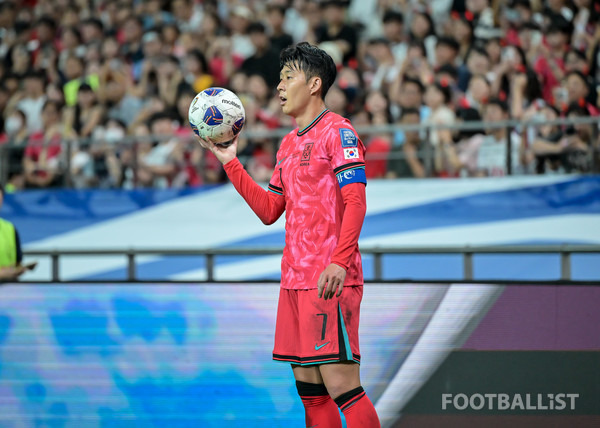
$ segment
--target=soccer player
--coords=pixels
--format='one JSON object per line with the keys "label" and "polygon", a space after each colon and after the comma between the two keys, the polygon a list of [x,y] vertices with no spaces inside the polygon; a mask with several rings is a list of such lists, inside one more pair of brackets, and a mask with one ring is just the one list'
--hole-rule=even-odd
{"label": "soccer player", "polygon": [[265,224],[272,224],[286,211],[286,237],[282,260],[281,287],[278,306],[273,359],[291,363],[298,391],[304,405],[307,427],[342,427],[338,406],[344,414],[348,428],[381,427],[374,407],[361,386],[359,374],[360,357],[358,336],[360,304],[363,292],[363,276],[358,241],[366,210],[364,146],[349,121],[325,108],[324,97],[338,74],[332,58],[321,49],[304,42],[282,50],[280,57],[280,81],[277,87],[283,112],[297,120],[298,128],[285,136],[278,151],[275,170],[266,191],[253,181],[236,157],[237,137],[228,148],[200,139],[200,143],[216,155],[236,189]]}

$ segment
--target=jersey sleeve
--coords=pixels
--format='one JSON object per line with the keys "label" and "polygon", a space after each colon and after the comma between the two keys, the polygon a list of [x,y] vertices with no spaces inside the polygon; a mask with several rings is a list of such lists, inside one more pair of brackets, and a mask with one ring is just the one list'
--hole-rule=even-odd
{"label": "jersey sleeve", "polygon": [[354,129],[350,126],[331,130],[332,134],[328,140],[328,148],[333,170],[336,176],[340,188],[352,183],[364,183],[366,186],[365,161],[365,147]]}
{"label": "jersey sleeve", "polygon": [[351,258],[356,249],[366,212],[366,199],[365,186],[358,183],[351,184],[353,185],[344,186],[341,191],[345,209],[342,221],[341,231],[337,246],[332,256],[331,262],[336,264],[348,270]]}
{"label": "jersey sleeve", "polygon": [[[271,190],[271,184],[270,182],[268,191],[266,191],[254,181],[246,171],[238,159],[236,158],[225,164],[224,168],[229,178],[236,189],[263,223],[268,225],[274,223],[281,215],[285,209],[285,199],[282,192],[278,193]],[[281,188],[276,186],[275,188]]]}

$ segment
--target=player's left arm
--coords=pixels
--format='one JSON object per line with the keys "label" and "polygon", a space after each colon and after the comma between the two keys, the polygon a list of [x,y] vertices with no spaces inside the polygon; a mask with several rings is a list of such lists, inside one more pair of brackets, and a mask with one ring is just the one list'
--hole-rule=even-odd
{"label": "player's left arm", "polygon": [[337,246],[332,256],[331,262],[321,274],[318,281],[319,296],[328,299],[335,295],[339,297],[342,292],[346,273],[357,245],[366,212],[366,181],[364,155],[365,148],[353,129],[343,127],[339,132],[339,138],[335,138],[332,145],[332,163],[341,190],[344,207],[344,212]]}

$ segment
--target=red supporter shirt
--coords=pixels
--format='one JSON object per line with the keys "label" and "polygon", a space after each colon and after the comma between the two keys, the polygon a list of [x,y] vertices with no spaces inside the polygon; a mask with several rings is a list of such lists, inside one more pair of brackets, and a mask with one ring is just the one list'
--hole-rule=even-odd
{"label": "red supporter shirt", "polygon": [[297,129],[288,134],[283,140],[277,154],[277,162],[266,193],[251,180],[237,160],[226,164],[225,169],[236,188],[264,223],[273,223],[286,210],[286,238],[281,267],[282,272],[281,287],[288,289],[315,289],[321,272],[332,262],[345,268],[347,272],[344,285],[363,285],[362,264],[358,246],[358,240],[366,206],[364,187],[366,183],[364,153],[364,145],[348,120],[325,109],[311,124],[301,131]]}

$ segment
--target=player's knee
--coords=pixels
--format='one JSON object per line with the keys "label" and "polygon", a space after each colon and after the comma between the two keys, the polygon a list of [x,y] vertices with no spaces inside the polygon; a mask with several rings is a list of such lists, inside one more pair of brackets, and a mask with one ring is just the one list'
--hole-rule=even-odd
{"label": "player's knee", "polygon": [[342,379],[337,382],[329,382],[326,386],[330,396],[334,399],[343,395],[349,391],[353,390],[358,386],[354,382],[350,383],[347,379]]}
{"label": "player's knee", "polygon": [[323,383],[318,384],[301,381],[296,381],[296,385],[298,393],[300,397],[310,397],[325,396],[329,395],[328,391]]}

